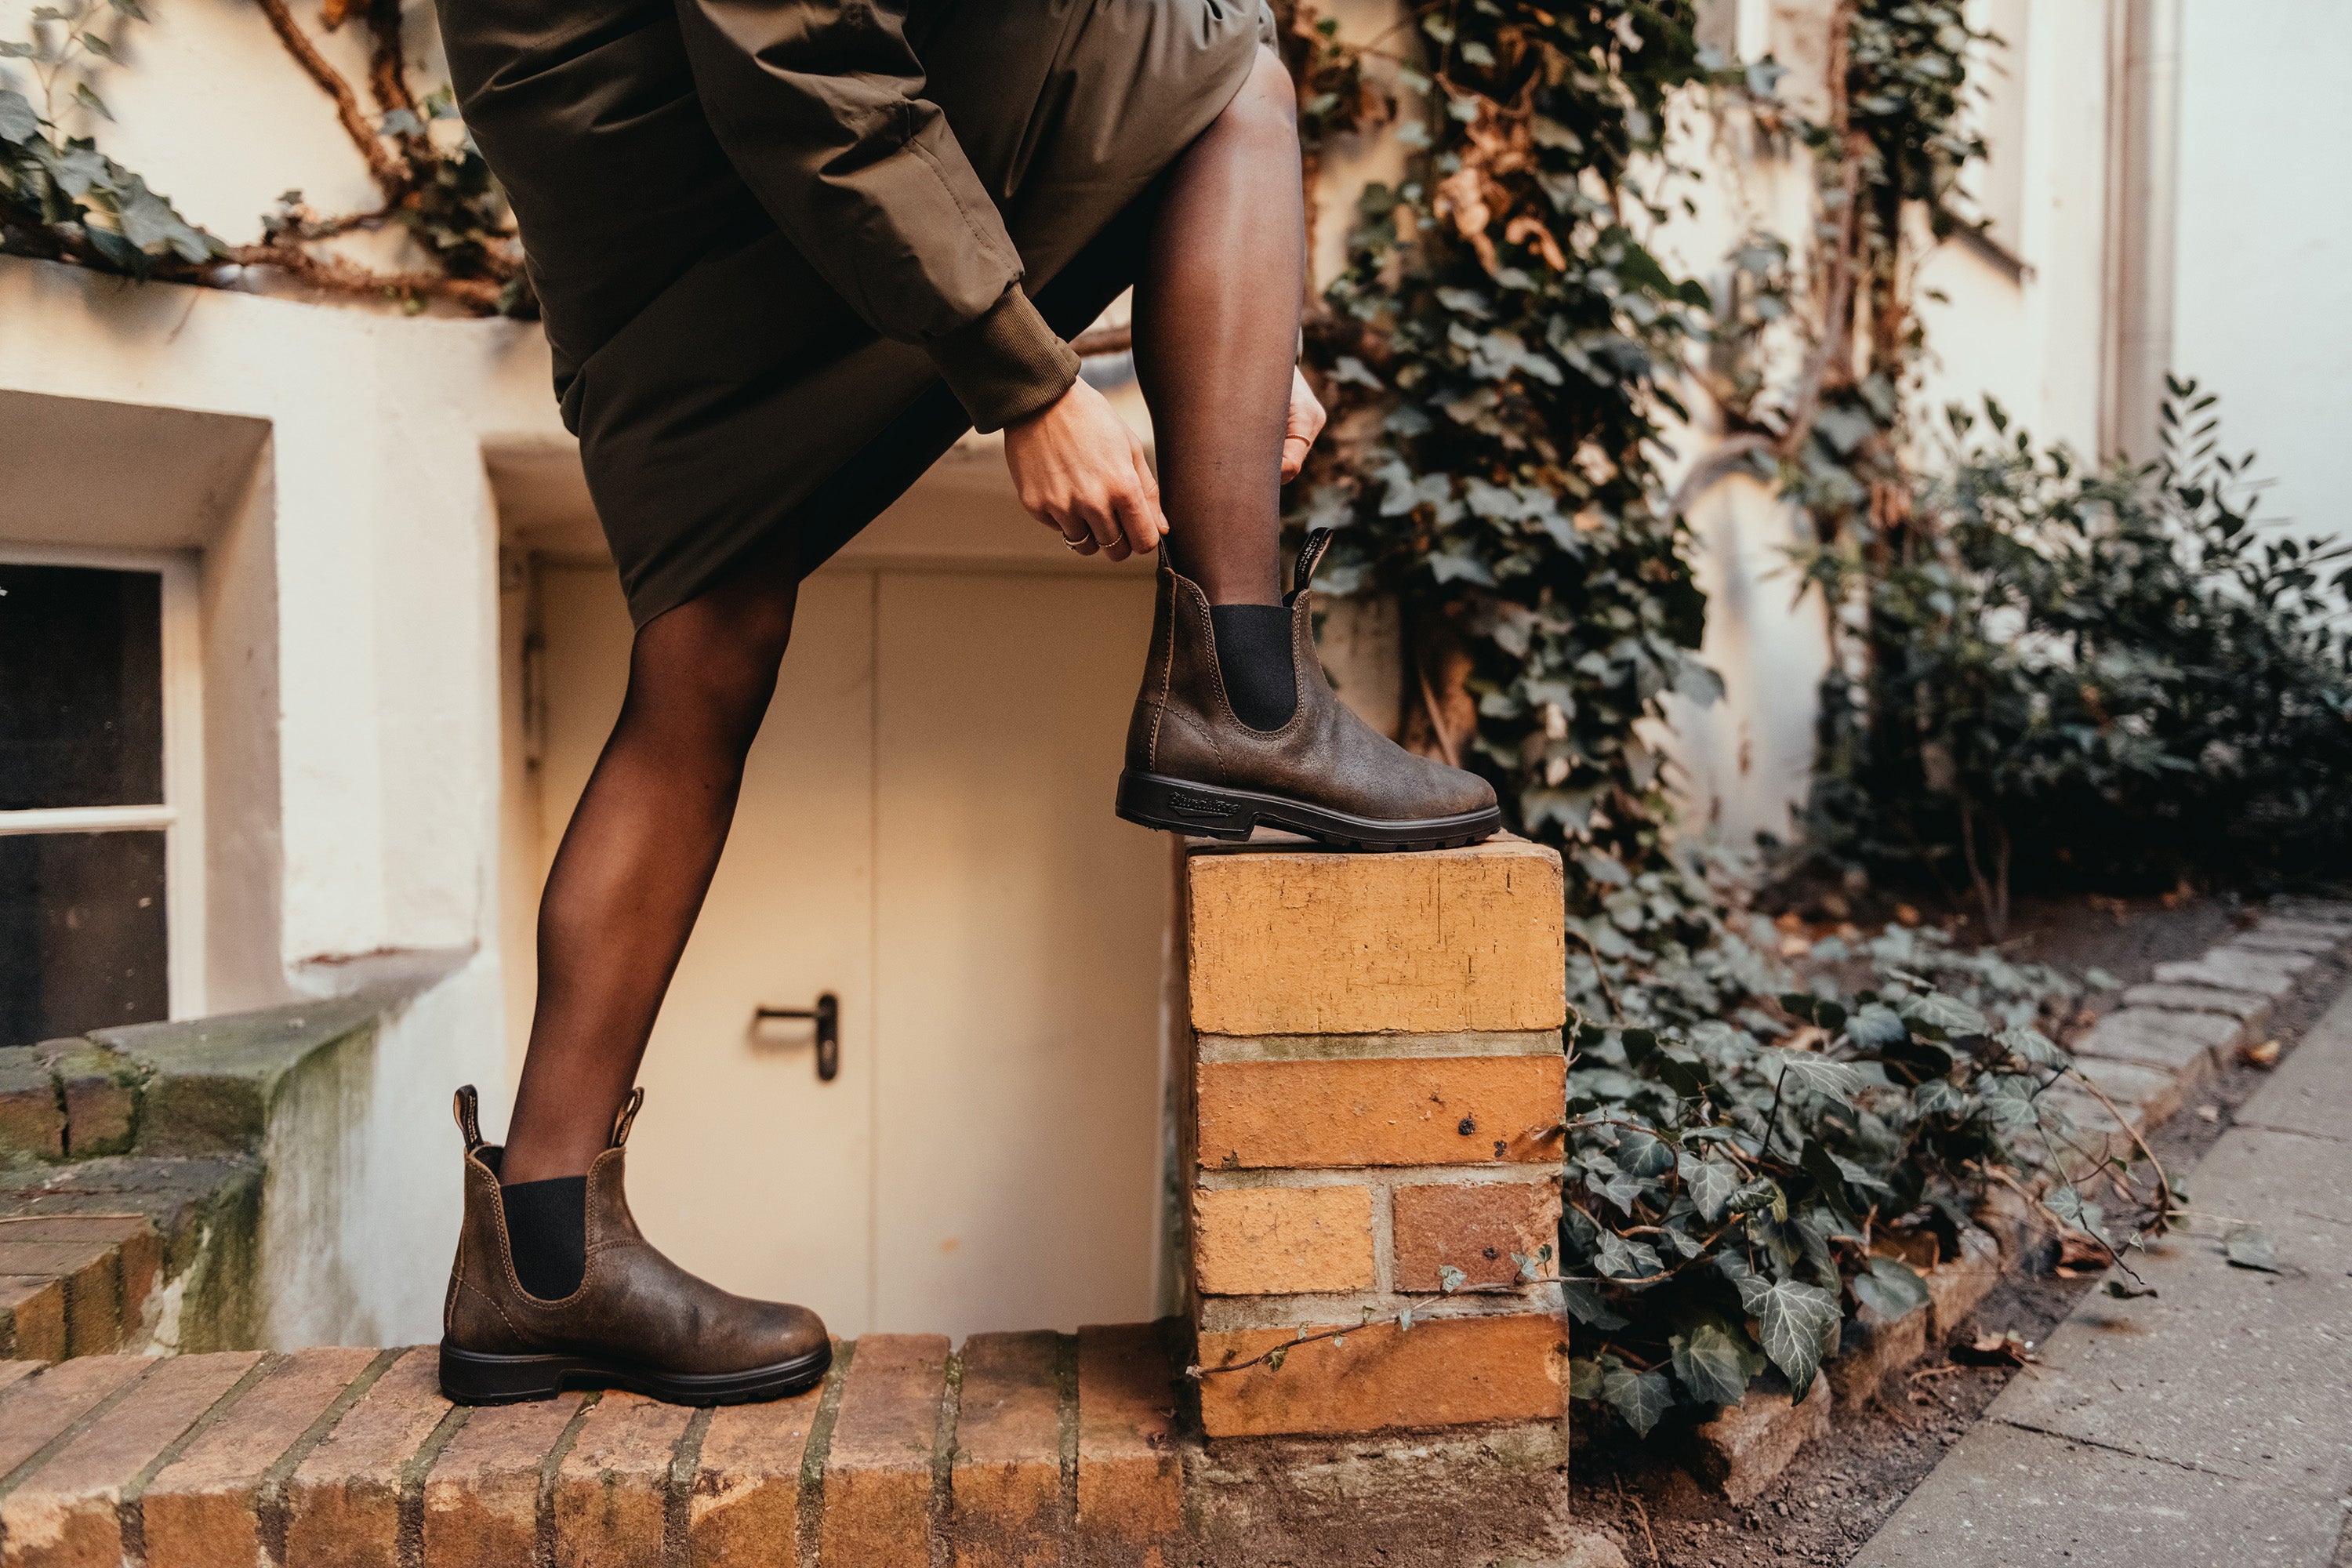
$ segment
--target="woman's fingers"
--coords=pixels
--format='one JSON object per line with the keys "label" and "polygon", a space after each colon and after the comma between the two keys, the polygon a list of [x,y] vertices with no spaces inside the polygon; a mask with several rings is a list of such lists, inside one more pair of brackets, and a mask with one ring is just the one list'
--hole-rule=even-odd
{"label": "woman's fingers", "polygon": [[1294,368],[1294,379],[1289,401],[1281,465],[1281,480],[1286,484],[1297,478],[1312,446],[1327,421],[1327,413],[1299,369]]}
{"label": "woman's fingers", "polygon": [[1150,553],[1157,546],[1161,529],[1154,522],[1152,509],[1139,489],[1120,498],[1117,504],[1117,515],[1122,534],[1133,553]]}
{"label": "woman's fingers", "polygon": [[1142,442],[1130,433],[1129,456],[1137,481],[1136,510],[1141,525],[1149,531],[1149,542],[1131,533],[1139,552],[1154,550],[1169,531],[1169,524],[1160,505],[1160,489]]}

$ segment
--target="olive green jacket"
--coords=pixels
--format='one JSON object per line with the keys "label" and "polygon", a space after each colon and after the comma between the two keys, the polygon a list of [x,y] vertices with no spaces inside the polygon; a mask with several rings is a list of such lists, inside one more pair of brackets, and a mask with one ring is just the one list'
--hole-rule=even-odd
{"label": "olive green jacket", "polygon": [[1076,379],[1078,359],[1047,325],[1019,287],[1024,265],[997,210],[938,106],[924,98],[925,71],[907,40],[908,3],[890,0],[681,0],[677,9],[706,116],[730,161],[773,221],[832,287],[882,336],[924,346],[980,429],[994,428],[1054,402]]}

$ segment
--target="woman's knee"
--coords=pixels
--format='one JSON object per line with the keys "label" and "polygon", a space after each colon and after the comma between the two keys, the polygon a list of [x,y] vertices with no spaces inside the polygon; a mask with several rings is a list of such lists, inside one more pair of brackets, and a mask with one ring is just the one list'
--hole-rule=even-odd
{"label": "woman's knee", "polygon": [[1263,46],[1257,50],[1254,66],[1240,89],[1215,123],[1217,130],[1226,134],[1245,137],[1255,143],[1295,148],[1297,143],[1297,92],[1289,73],[1273,49]]}

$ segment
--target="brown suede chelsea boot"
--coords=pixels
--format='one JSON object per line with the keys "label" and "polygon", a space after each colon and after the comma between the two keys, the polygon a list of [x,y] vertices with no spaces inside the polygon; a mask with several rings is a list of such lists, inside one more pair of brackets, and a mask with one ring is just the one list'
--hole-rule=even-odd
{"label": "brown suede chelsea boot", "polygon": [[1317,658],[1312,627],[1311,574],[1328,542],[1328,530],[1309,532],[1294,568],[1295,586],[1286,597],[1296,701],[1288,720],[1271,731],[1254,729],[1234,711],[1221,672],[1212,609],[1199,585],[1174,571],[1162,552],[1153,633],[1144,679],[1131,721],[1116,805],[1119,816],[1144,826],[1221,839],[1242,840],[1261,824],[1358,849],[1426,849],[1473,844],[1500,830],[1501,816],[1492,786],[1473,773],[1412,753],[1362,722],[1334,695]]}
{"label": "brown suede chelsea boot", "polygon": [[624,1193],[624,1144],[644,1095],[636,1089],[615,1121],[608,1149],[593,1161],[586,1179],[585,1273],[577,1290],[557,1301],[530,1296],[515,1274],[498,1172],[502,1150],[479,1136],[477,1091],[470,1085],[457,1090],[455,1110],[466,1143],[464,1218],[446,1303],[438,1374],[445,1397],[468,1405],[551,1398],[565,1388],[624,1388],[674,1404],[705,1405],[781,1399],[820,1382],[831,1363],[831,1343],[822,1321],[807,1308],[741,1299],[689,1274],[656,1250],[636,1229]]}

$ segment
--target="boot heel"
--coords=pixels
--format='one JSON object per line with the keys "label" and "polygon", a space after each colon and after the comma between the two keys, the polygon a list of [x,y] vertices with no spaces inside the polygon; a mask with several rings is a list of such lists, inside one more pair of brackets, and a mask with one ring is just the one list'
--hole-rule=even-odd
{"label": "boot heel", "polygon": [[467,1352],[444,1342],[439,1348],[438,1373],[442,1395],[456,1405],[486,1405],[551,1399],[562,1391],[564,1373],[580,1369],[575,1358],[561,1355],[499,1355]]}
{"label": "boot heel", "polygon": [[1202,785],[1165,778],[1128,769],[1120,776],[1115,807],[1118,816],[1148,827],[1228,841],[1246,840],[1258,821],[1255,807],[1250,803]]}

